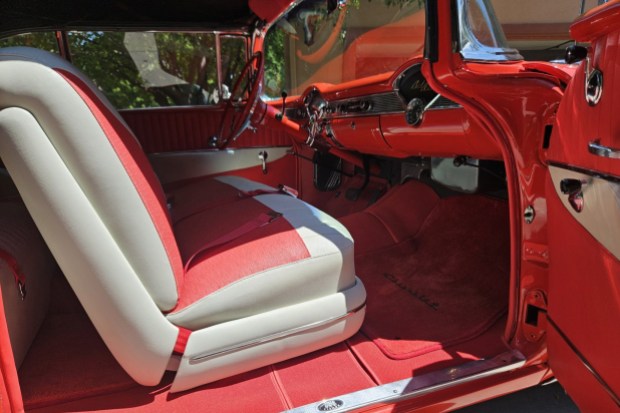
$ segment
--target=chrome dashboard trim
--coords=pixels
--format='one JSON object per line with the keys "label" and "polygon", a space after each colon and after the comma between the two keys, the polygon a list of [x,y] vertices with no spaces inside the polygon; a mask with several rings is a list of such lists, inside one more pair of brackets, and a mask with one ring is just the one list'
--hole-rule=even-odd
{"label": "chrome dashboard trim", "polygon": [[396,113],[404,113],[405,108],[401,99],[396,92],[392,91],[343,99],[328,101],[328,117],[333,119],[363,116],[372,116]]}

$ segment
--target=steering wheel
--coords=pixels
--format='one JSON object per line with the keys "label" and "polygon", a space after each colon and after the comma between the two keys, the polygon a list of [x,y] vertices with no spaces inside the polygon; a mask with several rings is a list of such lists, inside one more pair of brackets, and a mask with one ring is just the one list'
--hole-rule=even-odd
{"label": "steering wheel", "polygon": [[[264,71],[263,56],[262,52],[256,52],[247,62],[244,66],[231,91],[230,98],[226,103],[220,127],[218,145],[220,149],[224,148],[231,142],[238,138],[245,129],[247,129],[251,122],[251,118],[256,108],[262,88]],[[243,104],[243,97],[247,94],[247,101]]]}

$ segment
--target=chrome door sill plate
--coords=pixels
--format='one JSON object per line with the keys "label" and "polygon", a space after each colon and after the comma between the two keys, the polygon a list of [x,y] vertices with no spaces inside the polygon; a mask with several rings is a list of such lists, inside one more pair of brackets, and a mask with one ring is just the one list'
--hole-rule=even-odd
{"label": "chrome door sill plate", "polygon": [[435,372],[351,393],[330,399],[317,402],[286,411],[290,413],[350,412],[358,409],[385,404],[389,404],[408,399],[468,382],[517,369],[523,366],[525,362],[524,356],[515,349],[501,354],[491,359],[474,361],[452,368],[445,369]]}

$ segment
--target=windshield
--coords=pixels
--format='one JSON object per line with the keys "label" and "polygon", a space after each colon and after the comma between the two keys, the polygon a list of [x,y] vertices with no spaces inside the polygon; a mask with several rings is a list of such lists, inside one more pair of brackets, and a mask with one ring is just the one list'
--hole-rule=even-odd
{"label": "windshield", "polygon": [[425,25],[424,0],[307,0],[298,5],[271,27],[265,39],[266,65],[265,72],[265,93],[267,97],[278,97],[284,89],[290,94],[301,94],[310,84],[322,82],[335,84],[393,71],[409,59],[423,54]]}

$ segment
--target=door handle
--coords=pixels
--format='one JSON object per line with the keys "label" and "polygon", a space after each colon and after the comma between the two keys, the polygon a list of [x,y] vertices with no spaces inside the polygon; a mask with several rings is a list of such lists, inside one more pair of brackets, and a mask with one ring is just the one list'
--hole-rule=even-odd
{"label": "door handle", "polygon": [[563,194],[568,195],[568,199],[569,203],[574,210],[578,213],[582,211],[584,206],[583,187],[586,183],[578,179],[565,178],[560,183],[560,190]]}
{"label": "door handle", "polygon": [[607,158],[620,159],[620,149],[611,148],[600,144],[600,140],[599,139],[592,141],[588,144],[588,151],[592,154],[598,156]]}
{"label": "door handle", "polygon": [[267,151],[260,151],[258,155],[258,159],[261,161],[262,166],[262,170],[263,174],[267,174],[268,173],[267,166],[267,161],[268,155]]}

